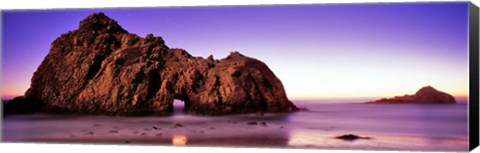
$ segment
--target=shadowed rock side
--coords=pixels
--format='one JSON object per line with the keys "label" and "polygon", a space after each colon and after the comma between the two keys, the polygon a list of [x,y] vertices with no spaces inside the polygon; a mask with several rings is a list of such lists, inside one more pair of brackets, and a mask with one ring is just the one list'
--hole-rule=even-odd
{"label": "shadowed rock side", "polygon": [[414,95],[395,96],[394,98],[385,98],[378,100],[370,102],[367,102],[367,104],[404,104],[408,103],[425,104],[449,104],[456,103],[454,97],[446,93],[439,91],[434,88],[430,86],[426,86],[417,91]]}
{"label": "shadowed rock side", "polygon": [[245,56],[237,52],[231,52],[229,56],[223,59],[217,60],[210,56],[206,59],[199,57],[194,57],[182,49],[171,49],[167,47],[161,37],[154,37],[151,33],[144,38],[129,33],[114,21],[101,13],[90,15],[80,23],[79,29],[63,34],[52,43],[50,51],[33,76],[31,85],[24,97],[17,98],[10,103],[27,102],[42,102],[42,111],[57,113],[65,112],[76,113],[119,115],[138,115],[167,114],[173,111],[173,100],[178,99],[185,102],[185,111],[196,114],[215,115],[260,112],[290,112],[299,110],[286,96],[282,83],[264,63],[256,59]]}
{"label": "shadowed rock side", "polygon": [[21,96],[19,97],[17,97],[11,100],[2,100],[3,112],[4,115],[17,114],[25,114],[34,113],[40,111],[43,105],[44,104],[39,101],[38,101],[31,99],[26,99],[25,97]]}

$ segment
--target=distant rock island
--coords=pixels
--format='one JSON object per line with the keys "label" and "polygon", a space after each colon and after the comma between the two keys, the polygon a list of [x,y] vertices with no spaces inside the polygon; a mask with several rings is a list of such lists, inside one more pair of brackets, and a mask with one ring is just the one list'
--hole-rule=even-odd
{"label": "distant rock island", "polygon": [[52,43],[50,51],[34,74],[29,88],[23,96],[14,99],[5,104],[4,112],[13,114],[29,112],[72,113],[116,115],[159,115],[172,113],[174,98],[185,102],[185,112],[204,115],[219,115],[245,113],[266,112],[278,113],[299,111],[298,109],[287,97],[281,82],[269,68],[266,64],[256,59],[245,56],[238,52],[232,52],[226,58],[217,60],[210,56],[208,58],[196,57],[181,49],[172,49],[166,46],[163,39],[150,34],[142,38],[123,29],[119,24],[102,13],[98,13],[90,15],[81,22],[78,29],[63,34]]}
{"label": "distant rock island", "polygon": [[414,95],[394,96],[396,97],[390,98],[385,98],[378,100],[370,102],[365,102],[368,104],[449,104],[456,103],[455,98],[449,94],[439,91],[434,88],[430,86],[426,86],[417,91]]}

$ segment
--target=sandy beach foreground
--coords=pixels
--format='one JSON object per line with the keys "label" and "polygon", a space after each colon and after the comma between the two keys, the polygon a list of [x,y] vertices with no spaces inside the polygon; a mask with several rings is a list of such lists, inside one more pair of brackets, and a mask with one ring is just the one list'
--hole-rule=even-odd
{"label": "sandy beach foreground", "polygon": [[[177,114],[167,117],[123,117],[101,116],[67,115],[51,115],[41,114],[17,116],[10,116],[3,119],[3,141],[14,142],[44,142],[67,143],[126,144],[193,146],[255,147],[296,148],[349,149],[394,150],[422,150],[465,151],[468,146],[468,139],[466,135],[466,129],[461,128],[467,124],[462,125],[447,119],[427,122],[410,120],[404,116],[396,114],[390,114],[390,119],[385,122],[375,117],[382,117],[372,111],[372,116],[365,114],[360,114],[346,118],[338,113],[352,111],[364,111],[359,109],[365,109],[378,110],[374,107],[398,107],[396,106],[366,106],[359,104],[321,104],[318,108],[310,106],[311,110],[290,114],[267,114],[260,116],[253,114],[214,117],[196,116],[184,114]],[[410,114],[415,114],[415,108],[424,119],[432,120],[421,106],[401,106],[409,108]],[[368,137],[372,139],[344,140],[334,138],[345,134],[353,134]],[[449,123],[451,129],[431,128]],[[430,108],[429,111],[435,110],[442,111],[446,108]],[[337,112],[332,109],[324,109],[331,107],[338,107]],[[393,125],[396,121],[400,124]],[[389,116],[387,112],[384,116]]]}

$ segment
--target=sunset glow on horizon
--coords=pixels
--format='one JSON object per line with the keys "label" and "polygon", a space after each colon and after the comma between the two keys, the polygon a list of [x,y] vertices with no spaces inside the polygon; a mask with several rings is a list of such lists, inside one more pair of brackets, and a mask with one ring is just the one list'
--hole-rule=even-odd
{"label": "sunset glow on horizon", "polygon": [[149,33],[162,37],[170,48],[183,48],[194,56],[206,57],[211,54],[217,59],[224,58],[232,51],[238,51],[244,55],[258,59],[266,63],[269,67],[282,82],[290,99],[309,99],[387,97],[414,93],[420,88],[428,85],[457,97],[468,97],[468,2],[441,3],[342,4],[255,6],[187,7],[97,9],[25,11],[2,11],[2,98],[23,95],[30,85],[30,79],[48,52],[52,42],[63,33],[77,29],[79,22],[91,13],[102,12],[119,23],[126,30],[144,37]]}

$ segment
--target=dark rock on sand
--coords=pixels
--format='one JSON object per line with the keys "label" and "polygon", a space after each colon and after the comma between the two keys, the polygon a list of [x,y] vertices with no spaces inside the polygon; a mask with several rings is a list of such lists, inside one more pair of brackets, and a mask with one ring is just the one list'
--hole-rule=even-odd
{"label": "dark rock on sand", "polygon": [[206,58],[192,56],[186,50],[169,48],[161,37],[157,37],[150,34],[143,38],[128,32],[116,22],[102,13],[90,15],[80,22],[78,29],[63,34],[52,43],[50,51],[32,77],[30,87],[26,92],[24,97],[14,99],[5,106],[5,113],[27,113],[41,111],[56,113],[71,113],[121,115],[160,115],[171,114],[173,110],[173,99],[185,101],[185,111],[189,113],[207,115],[218,115],[261,112],[276,113],[298,111],[298,109],[287,97],[281,82],[265,63],[237,52],[232,52],[225,58],[217,60],[210,56]]}
{"label": "dark rock on sand", "polygon": [[257,125],[259,123],[255,122],[247,122],[247,125]]}
{"label": "dark rock on sand", "polygon": [[363,137],[351,134],[348,134],[344,135],[335,137],[336,139],[340,139],[349,141],[353,141],[359,139],[372,139],[369,137]]}
{"label": "dark rock on sand", "polygon": [[267,123],[265,122],[260,122],[260,125],[265,126],[267,126]]}
{"label": "dark rock on sand", "polygon": [[180,127],[184,127],[184,125],[178,123],[174,125],[174,128]]}
{"label": "dark rock on sand", "polygon": [[118,131],[116,130],[110,130],[109,133],[118,133]]}
{"label": "dark rock on sand", "polygon": [[430,86],[426,86],[417,91],[414,95],[394,96],[396,97],[390,98],[385,98],[378,100],[370,102],[367,102],[367,104],[451,104],[456,103],[456,102],[453,96],[444,92],[439,91],[434,88]]}

